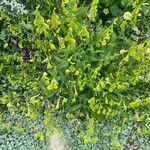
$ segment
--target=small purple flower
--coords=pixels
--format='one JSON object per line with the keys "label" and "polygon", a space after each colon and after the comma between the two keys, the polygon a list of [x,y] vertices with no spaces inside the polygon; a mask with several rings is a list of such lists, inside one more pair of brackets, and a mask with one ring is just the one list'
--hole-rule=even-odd
{"label": "small purple flower", "polygon": [[11,39],[15,41],[15,44],[13,44],[13,47],[17,49],[21,49],[19,46],[19,37],[17,36],[11,36]]}
{"label": "small purple flower", "polygon": [[77,121],[73,121],[72,124],[73,128],[74,127],[77,125]]}
{"label": "small purple flower", "polygon": [[26,48],[20,48],[19,45],[19,37],[17,36],[11,36],[12,41],[13,40],[17,42],[14,44],[13,43],[13,47],[22,51],[23,53],[23,59],[25,62],[29,61],[31,57],[31,53],[30,49]]}
{"label": "small purple flower", "polygon": [[26,61],[30,60],[31,55],[31,51],[29,49],[23,48],[22,50],[24,55],[23,56],[23,60]]}
{"label": "small purple flower", "polygon": [[17,41],[15,42],[19,42],[19,37],[17,36],[11,36],[11,39]]}
{"label": "small purple flower", "polygon": [[68,127],[68,123],[66,122],[64,122],[64,127]]}
{"label": "small purple flower", "polygon": [[48,101],[46,99],[44,102],[45,109],[48,109]]}
{"label": "small purple flower", "polygon": [[11,36],[11,39],[15,41],[16,42],[15,46],[16,44],[19,48],[19,37],[17,36]]}

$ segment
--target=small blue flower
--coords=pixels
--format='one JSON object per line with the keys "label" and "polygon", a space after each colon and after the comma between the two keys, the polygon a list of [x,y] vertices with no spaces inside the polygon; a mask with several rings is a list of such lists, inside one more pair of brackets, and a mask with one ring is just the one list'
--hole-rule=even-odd
{"label": "small blue flower", "polygon": [[68,123],[66,122],[64,122],[64,127],[68,127]]}
{"label": "small blue flower", "polygon": [[74,127],[77,125],[77,121],[73,121],[72,124],[73,128]]}
{"label": "small blue flower", "polygon": [[48,109],[48,101],[46,99],[44,102],[45,109]]}

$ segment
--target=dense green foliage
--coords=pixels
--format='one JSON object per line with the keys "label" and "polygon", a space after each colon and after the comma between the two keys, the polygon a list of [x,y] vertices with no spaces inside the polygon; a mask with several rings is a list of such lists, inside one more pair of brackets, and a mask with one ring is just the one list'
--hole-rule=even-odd
{"label": "dense green foliage", "polygon": [[[0,149],[3,150],[47,150],[47,141],[46,136],[44,141],[40,141],[39,139],[35,139],[34,136],[34,130],[36,130],[37,129],[30,126],[31,123],[37,126],[39,126],[41,118],[35,121],[31,120],[33,119],[25,118],[22,124],[24,128],[16,131],[17,130],[12,130],[8,129],[8,125],[7,127],[7,131],[6,128],[5,130],[3,124],[0,124]],[[21,114],[17,114],[12,118],[11,116],[7,115],[5,115],[5,121],[10,122],[11,122],[13,127],[16,127],[16,124],[18,124],[18,122],[17,118],[20,118],[21,116]],[[44,131],[43,132],[44,134]]]}
{"label": "dense green foliage", "polygon": [[[10,127],[13,123],[5,121],[4,114],[7,113],[13,118],[16,113],[21,112],[23,120],[28,117],[36,120],[40,115],[44,116],[42,126],[47,128],[46,136],[51,134],[54,129],[52,120],[53,116],[56,112],[61,112],[62,117],[67,118],[69,123],[76,121],[76,126],[80,131],[79,136],[83,138],[85,143],[95,142],[98,138],[98,132],[96,125],[107,120],[112,120],[119,115],[120,125],[116,123],[119,127],[129,120],[130,111],[133,115],[134,122],[143,122],[144,126],[134,129],[143,134],[149,134],[150,130],[150,63],[149,55],[150,39],[150,8],[148,0],[100,0],[87,1],[73,0],[64,0],[60,1],[48,0],[19,1],[19,2],[25,5],[27,10],[27,14],[21,14],[15,9],[11,11],[10,6],[2,5],[0,13],[0,102],[0,111],[1,119],[4,125]],[[43,140],[43,135],[41,131],[37,130],[34,135]],[[112,146],[119,147],[120,145],[115,139],[110,142]],[[83,121],[87,121],[86,130],[81,130]],[[23,128],[21,120],[18,129]]]}

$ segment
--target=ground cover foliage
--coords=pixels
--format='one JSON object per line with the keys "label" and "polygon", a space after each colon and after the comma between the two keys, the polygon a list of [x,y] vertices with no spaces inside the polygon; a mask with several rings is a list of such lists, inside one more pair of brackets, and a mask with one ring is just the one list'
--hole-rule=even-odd
{"label": "ground cover foliage", "polygon": [[[3,150],[48,150],[48,140],[45,136],[44,139],[45,140],[40,140],[34,137],[34,130],[38,130],[36,129],[39,128],[40,125],[42,121],[42,117],[37,118],[39,119],[34,120],[30,118],[24,118],[20,124],[19,119],[21,119],[21,113],[17,114],[16,113],[13,117],[8,114],[5,114],[4,116],[5,122],[9,123],[4,125],[3,122],[1,122],[0,127],[0,149]],[[45,132],[44,128],[40,128],[40,129],[37,129],[40,131],[43,133]],[[10,124],[9,124],[11,121],[11,127]]]}
{"label": "ground cover foliage", "polygon": [[[73,128],[76,128],[79,137],[81,137],[85,143],[91,143],[96,142],[99,138],[99,128],[97,125],[104,125],[104,121],[109,122],[109,126],[112,130],[108,131],[107,135],[113,135],[112,138],[108,138],[109,143],[108,147],[121,148],[121,142],[114,136],[113,131],[120,132],[126,127],[127,122],[130,122],[130,118],[140,126],[134,128],[135,133],[149,136],[150,129],[150,40],[150,8],[148,0],[117,0],[100,0],[87,1],[75,0],[55,0],[43,0],[42,2],[39,0],[14,1],[2,0],[0,7],[0,97],[0,111],[1,121],[5,130],[15,129],[23,132],[23,121],[28,118],[36,120],[39,116],[43,116],[42,122],[34,132],[34,137],[44,140],[45,135],[50,135],[57,127],[53,120],[53,116],[58,113],[63,118],[68,120],[68,122],[74,124]],[[15,127],[11,121],[6,121],[5,114],[9,114],[13,119],[17,113],[22,114]],[[118,121],[115,122],[111,121],[118,117]],[[44,128],[46,132],[39,131]]]}
{"label": "ground cover foliage", "polygon": [[[143,128],[145,123],[140,122],[140,123],[133,120],[133,116],[132,112],[128,112],[129,116],[130,116],[128,122],[125,123],[121,125],[120,118],[121,117],[116,117],[112,120],[106,120],[101,123],[96,125],[96,128],[98,128],[98,139],[96,142],[92,143],[85,144],[84,140],[80,138],[80,136],[78,133],[78,129],[71,123],[69,124],[60,119],[59,120],[60,128],[62,128],[64,132],[64,137],[66,141],[65,149],[68,150],[99,150],[97,149],[108,150],[116,149],[123,150],[149,150],[150,148],[150,144],[149,142],[150,138],[149,134],[144,134],[138,131],[137,133],[136,129],[138,129]],[[85,130],[86,123],[82,123],[84,124],[82,128],[80,129]]]}

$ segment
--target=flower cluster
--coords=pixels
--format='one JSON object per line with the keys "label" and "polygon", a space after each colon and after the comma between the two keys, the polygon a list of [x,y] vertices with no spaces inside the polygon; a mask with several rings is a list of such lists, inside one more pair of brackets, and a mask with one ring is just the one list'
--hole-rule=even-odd
{"label": "flower cluster", "polygon": [[132,19],[132,14],[128,11],[124,13],[123,18],[127,21]]}
{"label": "flower cluster", "polygon": [[12,11],[16,10],[17,12],[18,13],[23,14],[27,14],[28,12],[29,11],[25,10],[25,6],[22,4],[17,3],[16,0],[10,0],[12,1],[8,0],[2,0],[2,3],[1,1],[0,5],[10,6],[11,7],[11,11]]}
{"label": "flower cluster", "polygon": [[138,27],[135,27],[134,30],[136,34],[136,35],[140,35],[141,32]]}
{"label": "flower cluster", "polygon": [[16,42],[15,43],[13,46],[15,48],[22,51],[23,53],[23,60],[26,62],[30,60],[31,56],[31,50],[28,48],[21,48],[19,45],[19,37],[17,36],[11,36],[11,39]]}

